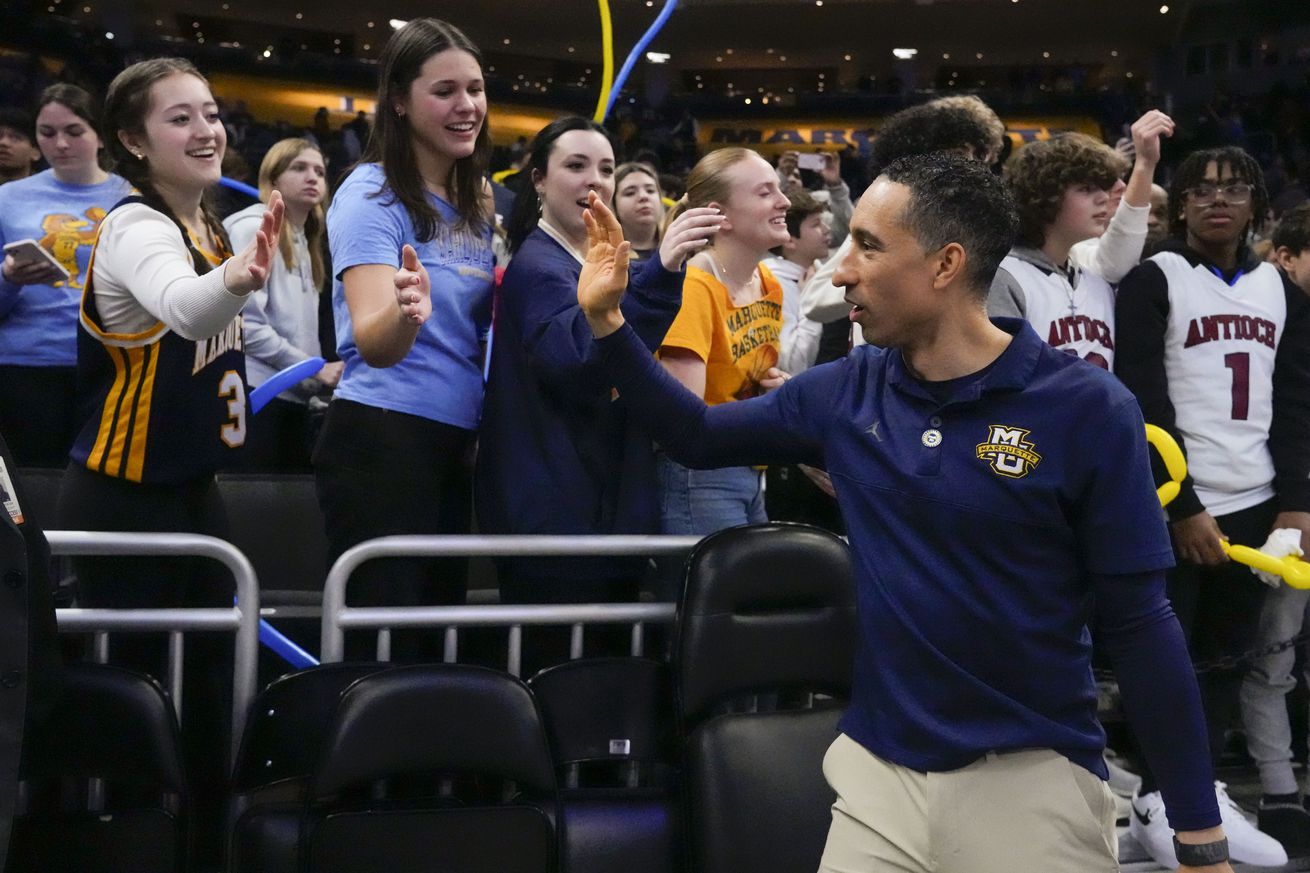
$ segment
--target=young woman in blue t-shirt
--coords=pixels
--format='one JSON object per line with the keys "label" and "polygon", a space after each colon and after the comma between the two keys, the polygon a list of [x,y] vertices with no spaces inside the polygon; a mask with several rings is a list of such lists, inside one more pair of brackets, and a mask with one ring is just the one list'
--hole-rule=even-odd
{"label": "young woman in blue t-shirt", "polygon": [[49,263],[19,260],[9,254],[0,267],[0,431],[4,432],[18,465],[62,467],[78,425],[75,409],[77,312],[93,243],[101,219],[129,190],[122,177],[106,172],[100,164],[104,146],[100,135],[99,110],[88,93],[74,85],[59,84],[48,87],[39,99],[35,138],[50,169],[0,187],[0,246],[31,238],[55,259],[68,275]]}
{"label": "young woman in blue t-shirt", "polygon": [[[331,561],[362,540],[389,534],[454,533],[467,531],[470,512],[469,460],[482,402],[482,344],[489,326],[493,281],[491,196],[484,179],[491,147],[486,122],[487,105],[478,50],[457,28],[436,19],[414,19],[394,33],[381,57],[376,125],[363,159],[339,188],[328,214],[328,234],[335,274],[333,298],[339,354],[345,367],[314,455],[319,497],[326,519]],[[372,561],[354,576],[351,602],[396,605],[462,602],[466,585],[462,562]]]}

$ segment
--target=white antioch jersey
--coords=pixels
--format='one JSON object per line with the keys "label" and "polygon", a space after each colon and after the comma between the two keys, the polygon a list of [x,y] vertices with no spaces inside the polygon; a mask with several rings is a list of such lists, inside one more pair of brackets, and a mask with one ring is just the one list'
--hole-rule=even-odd
{"label": "white antioch jersey", "polygon": [[1287,315],[1282,279],[1274,266],[1264,262],[1248,274],[1240,274],[1232,286],[1205,266],[1194,266],[1178,253],[1160,253],[1151,258],[1164,273],[1168,285],[1169,313],[1165,337],[1165,368],[1178,431],[1185,441],[1188,467],[1199,499],[1212,515],[1223,515],[1253,506],[1274,496],[1274,467],[1268,444],[1272,416],[1273,377],[1277,347],[1282,337]]}
{"label": "white antioch jersey", "polygon": [[1073,287],[1062,271],[1048,272],[1020,258],[1008,255],[1001,264],[1024,289],[1027,319],[1040,337],[1053,347],[1078,356],[1106,370],[1112,370],[1114,359],[1114,314],[1115,292],[1105,280],[1087,271],[1081,271],[1077,287]]}

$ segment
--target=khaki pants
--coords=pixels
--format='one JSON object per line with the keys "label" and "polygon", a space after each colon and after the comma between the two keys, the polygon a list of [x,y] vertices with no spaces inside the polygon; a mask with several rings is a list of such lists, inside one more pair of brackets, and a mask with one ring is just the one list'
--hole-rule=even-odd
{"label": "khaki pants", "polygon": [[1114,802],[1105,781],[1052,750],[1031,750],[988,755],[966,767],[950,772],[922,773],[882,760],[842,733],[830,747],[823,762],[825,778],[838,795],[819,873],[1078,873],[1118,871]]}

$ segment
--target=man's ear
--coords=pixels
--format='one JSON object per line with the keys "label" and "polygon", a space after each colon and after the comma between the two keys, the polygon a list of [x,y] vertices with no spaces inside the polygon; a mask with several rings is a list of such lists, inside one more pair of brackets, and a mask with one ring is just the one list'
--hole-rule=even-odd
{"label": "man's ear", "polygon": [[943,289],[960,280],[964,275],[967,262],[967,253],[959,243],[951,242],[942,247],[932,256],[935,260],[933,280],[934,288]]}

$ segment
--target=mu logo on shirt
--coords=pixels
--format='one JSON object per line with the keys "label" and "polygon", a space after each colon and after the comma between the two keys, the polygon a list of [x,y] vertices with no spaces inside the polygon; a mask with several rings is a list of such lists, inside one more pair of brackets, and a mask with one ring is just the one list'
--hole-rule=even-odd
{"label": "mu logo on shirt", "polygon": [[1033,470],[1041,462],[1041,455],[1034,451],[1035,444],[1026,440],[1029,430],[1002,425],[990,425],[987,440],[976,446],[976,458],[988,461],[993,470],[1001,475],[1013,478],[1021,478]]}

